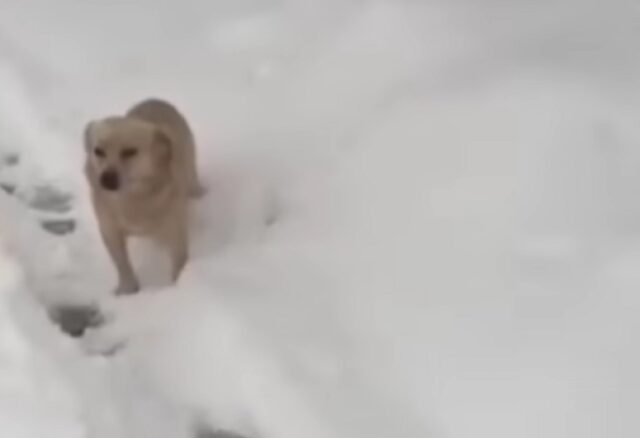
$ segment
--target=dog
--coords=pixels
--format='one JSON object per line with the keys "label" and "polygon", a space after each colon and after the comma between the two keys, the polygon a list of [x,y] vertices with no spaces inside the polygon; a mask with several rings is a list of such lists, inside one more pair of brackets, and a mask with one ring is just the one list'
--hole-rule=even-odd
{"label": "dog", "polygon": [[190,198],[199,197],[204,193],[197,174],[195,140],[189,124],[177,109],[167,101],[156,99],[147,99],[135,105],[123,116],[112,116],[88,122],[84,131],[84,141],[86,152],[85,172],[90,188],[91,198],[102,239],[117,271],[119,281],[114,293],[119,295],[137,293],[141,287],[133,270],[127,248],[128,237],[140,236],[152,239],[168,250],[171,258],[172,282],[177,281],[188,259],[188,203]]}

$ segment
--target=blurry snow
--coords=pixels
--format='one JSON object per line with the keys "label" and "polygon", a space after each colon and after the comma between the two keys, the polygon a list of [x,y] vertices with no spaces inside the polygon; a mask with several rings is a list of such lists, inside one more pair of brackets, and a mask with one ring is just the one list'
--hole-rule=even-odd
{"label": "blurry snow", "polygon": [[[103,2],[0,0],[0,187],[0,246],[5,253],[0,261],[0,431],[8,437],[195,437],[194,424],[264,438],[485,437],[632,437],[640,433],[635,416],[638,404],[640,247],[640,142],[638,86],[640,75],[640,8],[634,1],[362,0],[212,0]],[[135,245],[136,263],[145,280],[144,294],[116,300],[110,296],[114,275],[95,228],[82,173],[81,131],[89,119],[119,112],[148,95],[175,101],[194,124],[208,196],[194,205],[192,259],[177,287],[167,287],[158,267],[167,262],[149,245]],[[46,307],[101,305],[107,324],[75,342],[47,319]],[[70,209],[54,213],[28,205],[42,186],[70,201]],[[74,220],[74,232],[60,236],[44,231],[41,222]],[[101,351],[116,352],[107,358],[90,354]]]}

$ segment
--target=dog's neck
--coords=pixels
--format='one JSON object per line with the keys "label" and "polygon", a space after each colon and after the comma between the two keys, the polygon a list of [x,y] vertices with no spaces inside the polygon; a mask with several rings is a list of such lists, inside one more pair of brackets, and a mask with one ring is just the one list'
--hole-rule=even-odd
{"label": "dog's neck", "polygon": [[123,192],[115,194],[111,197],[111,202],[112,208],[115,214],[115,218],[123,229],[133,234],[144,233],[144,231],[149,229],[149,224],[157,223],[158,219],[166,215],[167,209],[172,204],[172,200],[176,195],[176,188],[170,184],[159,186],[155,186],[153,190],[130,192]]}
{"label": "dog's neck", "polygon": [[162,198],[174,191],[172,185],[169,181],[159,181],[149,185],[148,187],[144,187],[137,189],[123,191],[120,195],[122,198],[130,200],[133,202],[146,202],[155,198]]}

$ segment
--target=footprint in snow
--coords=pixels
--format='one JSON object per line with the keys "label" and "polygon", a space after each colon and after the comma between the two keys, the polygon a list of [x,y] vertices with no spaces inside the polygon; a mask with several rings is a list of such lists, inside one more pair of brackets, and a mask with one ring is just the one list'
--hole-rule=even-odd
{"label": "footprint in snow", "polygon": [[64,332],[73,337],[81,337],[88,328],[93,328],[99,326],[103,323],[104,318],[97,307],[89,306],[82,306],[62,305],[49,309],[49,314],[51,318],[60,328]]}
{"label": "footprint in snow", "polygon": [[[76,221],[72,218],[66,217],[72,208],[73,199],[71,195],[55,187],[47,185],[36,186],[28,190],[20,191],[16,184],[10,181],[0,181],[0,189],[10,195],[14,196],[33,210],[43,213],[39,220],[42,228],[49,233],[56,235],[65,235],[74,232],[76,228]],[[9,153],[0,158],[0,178],[2,178],[4,170],[13,169],[20,165],[21,161],[19,154],[13,153]]]}

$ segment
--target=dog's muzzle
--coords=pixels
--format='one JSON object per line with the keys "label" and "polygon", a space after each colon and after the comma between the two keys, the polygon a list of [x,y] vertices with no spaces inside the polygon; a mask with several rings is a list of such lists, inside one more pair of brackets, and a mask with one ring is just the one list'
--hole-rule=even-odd
{"label": "dog's muzzle", "polygon": [[120,180],[119,176],[117,172],[113,170],[107,170],[103,172],[100,178],[100,183],[103,188],[109,191],[117,191],[120,186]]}

